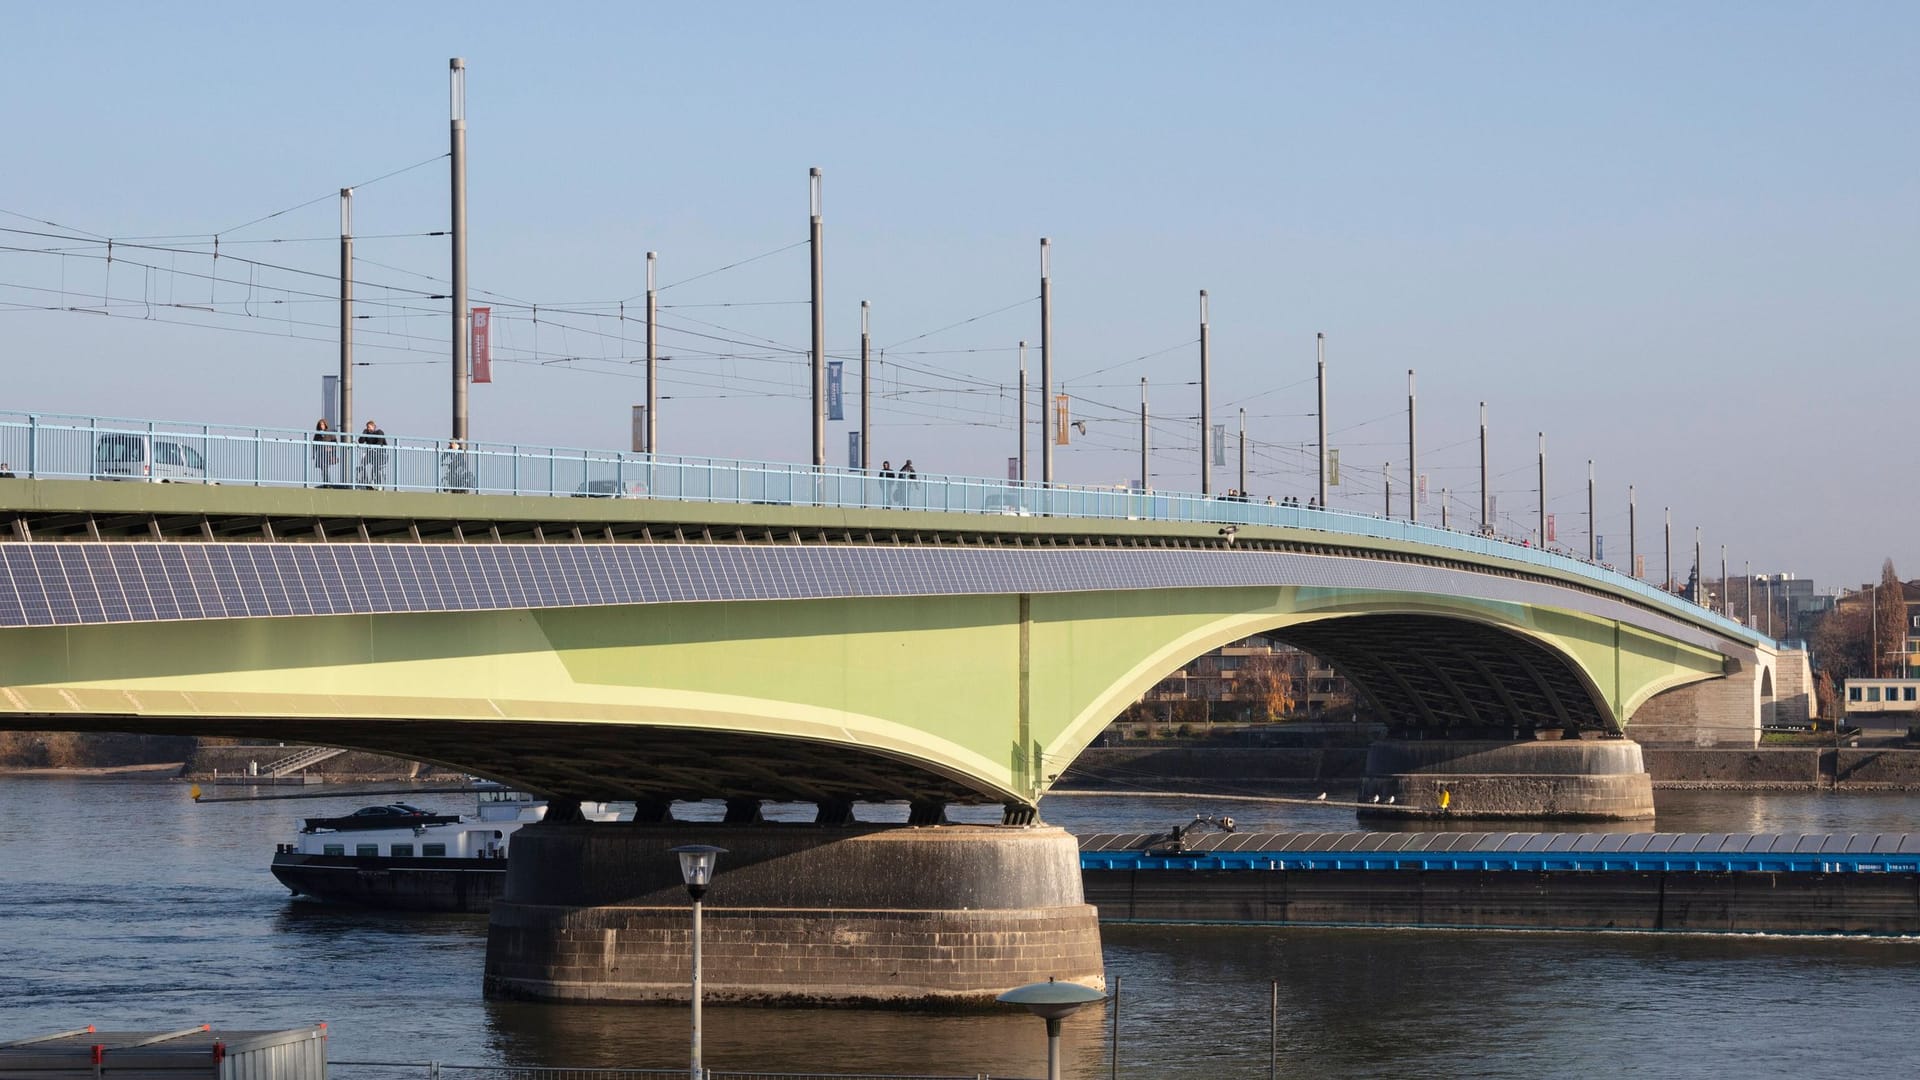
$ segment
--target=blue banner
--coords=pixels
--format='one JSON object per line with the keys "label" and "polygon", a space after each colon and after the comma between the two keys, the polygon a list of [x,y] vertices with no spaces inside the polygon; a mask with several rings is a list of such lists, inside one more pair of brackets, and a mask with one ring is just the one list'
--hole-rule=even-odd
{"label": "blue banner", "polygon": [[827,419],[835,421],[844,420],[842,378],[843,363],[839,361],[829,361],[827,367]]}
{"label": "blue banner", "polygon": [[862,433],[856,430],[848,432],[849,456],[848,467],[854,469],[862,468]]}

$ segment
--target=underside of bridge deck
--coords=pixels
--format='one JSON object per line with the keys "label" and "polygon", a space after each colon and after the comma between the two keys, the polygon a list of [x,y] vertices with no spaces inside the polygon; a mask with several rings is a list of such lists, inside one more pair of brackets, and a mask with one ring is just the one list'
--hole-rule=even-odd
{"label": "underside of bridge deck", "polygon": [[1392,730],[1475,737],[1524,735],[1539,730],[1619,732],[1619,727],[1573,664],[1538,643],[1498,628],[1459,619],[1417,615],[1373,615],[1308,622],[1275,631],[1275,636],[1325,660],[1365,696]]}
{"label": "underside of bridge deck", "polygon": [[1000,798],[915,763],[873,753],[859,747],[733,731],[598,724],[312,719],[49,717],[8,716],[0,719],[0,729],[123,731],[301,741],[368,751],[453,767],[539,793],[582,800],[630,800],[659,807],[676,800],[780,801],[811,802],[826,807],[851,803],[900,801],[930,805],[998,802]]}

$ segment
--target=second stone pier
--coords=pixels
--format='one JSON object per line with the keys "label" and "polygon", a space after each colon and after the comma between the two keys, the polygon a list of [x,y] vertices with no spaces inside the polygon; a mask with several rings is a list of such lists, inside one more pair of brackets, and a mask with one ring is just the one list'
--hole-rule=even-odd
{"label": "second stone pier", "polygon": [[1522,741],[1460,740],[1385,740],[1371,745],[1360,790],[1361,815],[1439,816],[1484,819],[1642,820],[1654,817],[1652,787],[1639,744],[1627,739],[1567,740]]}
{"label": "second stone pier", "polygon": [[703,994],[708,1001],[842,1006],[969,1007],[989,1005],[998,992],[1051,977],[1105,987],[1096,912],[1083,898],[1076,841],[1054,827],[719,824],[542,823],[516,833],[505,893],[491,911],[485,982],[490,994],[555,1001],[665,1003],[687,1001],[691,958],[690,911],[673,846],[706,843],[726,849],[704,903]]}

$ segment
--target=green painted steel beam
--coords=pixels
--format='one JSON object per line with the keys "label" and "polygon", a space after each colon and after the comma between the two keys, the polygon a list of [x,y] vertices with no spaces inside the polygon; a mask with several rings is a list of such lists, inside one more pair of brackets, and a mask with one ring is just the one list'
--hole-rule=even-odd
{"label": "green painted steel beam", "polygon": [[14,728],[55,727],[249,734],[407,752],[544,790],[611,798],[673,793],[809,798],[823,792],[864,798],[937,797],[1031,803],[1115,715],[1193,657],[1247,636],[1330,620],[1416,614],[1493,626],[1563,659],[1615,727],[1653,692],[1722,674],[1722,656],[1585,614],[1436,595],[1291,587],[1113,591],[1035,595],[738,602],[437,614],[223,620],[0,630],[0,724]]}

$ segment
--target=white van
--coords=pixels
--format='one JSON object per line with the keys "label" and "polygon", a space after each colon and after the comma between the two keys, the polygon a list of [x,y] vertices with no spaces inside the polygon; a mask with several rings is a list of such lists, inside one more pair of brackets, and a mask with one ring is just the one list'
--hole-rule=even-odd
{"label": "white van", "polygon": [[205,460],[197,447],[165,437],[142,433],[110,433],[100,435],[97,439],[93,474],[98,479],[152,482],[176,482],[207,483]]}

